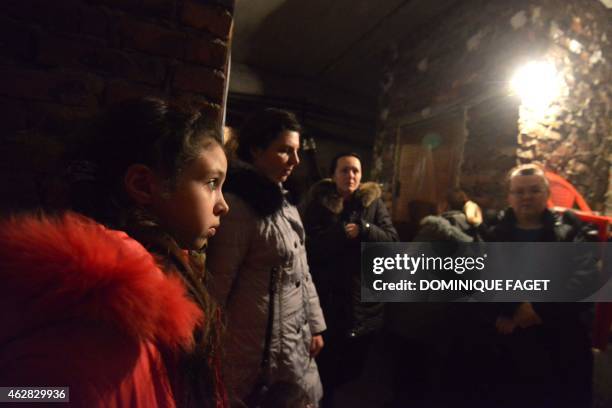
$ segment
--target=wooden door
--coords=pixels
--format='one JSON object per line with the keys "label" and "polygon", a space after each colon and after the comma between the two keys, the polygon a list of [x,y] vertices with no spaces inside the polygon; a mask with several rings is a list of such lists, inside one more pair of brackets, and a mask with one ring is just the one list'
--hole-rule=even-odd
{"label": "wooden door", "polygon": [[443,202],[449,189],[458,185],[460,167],[466,135],[464,109],[437,116],[427,120],[398,127],[397,135],[393,209],[393,219],[397,222],[410,222],[409,203],[416,200],[437,204]]}

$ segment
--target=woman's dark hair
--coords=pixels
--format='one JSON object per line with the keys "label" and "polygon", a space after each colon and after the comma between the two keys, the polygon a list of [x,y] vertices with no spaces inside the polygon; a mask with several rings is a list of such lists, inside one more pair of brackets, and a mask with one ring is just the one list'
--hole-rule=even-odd
{"label": "woman's dark hair", "polygon": [[344,153],[337,154],[332,160],[330,164],[329,171],[330,176],[333,176],[336,170],[337,164],[340,158],[345,157],[353,157],[357,158],[362,164],[362,159],[360,155],[354,152],[342,152]]}
{"label": "woman's dark hair", "polygon": [[295,115],[289,111],[273,108],[267,108],[252,115],[247,120],[241,129],[238,136],[238,147],[236,151],[238,158],[246,162],[252,162],[252,149],[266,149],[283,131],[294,131],[300,133],[302,129]]}
{"label": "woman's dark hair", "polygon": [[113,227],[123,229],[125,221],[125,213],[133,205],[123,190],[123,177],[130,164],[145,164],[165,179],[169,190],[173,188],[177,178],[188,164],[197,157],[201,150],[214,143],[220,143],[220,136],[199,111],[191,107],[171,104],[161,99],[148,97],[137,99],[127,100],[112,106],[92,120],[81,134],[79,145],[70,154],[71,163],[66,174],[67,180],[71,185],[71,200],[73,209]]}
{"label": "woman's dark hair", "polygon": [[448,210],[453,210],[462,211],[465,204],[469,199],[466,193],[462,189],[458,188],[451,188],[447,194],[447,198]]}

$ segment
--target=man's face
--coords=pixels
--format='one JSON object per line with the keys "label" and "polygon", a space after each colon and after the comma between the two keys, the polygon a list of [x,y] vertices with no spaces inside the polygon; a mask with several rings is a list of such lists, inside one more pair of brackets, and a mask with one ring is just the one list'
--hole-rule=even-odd
{"label": "man's face", "polygon": [[538,175],[516,175],[510,181],[510,189],[508,197],[508,201],[510,206],[514,211],[518,220],[531,219],[538,217],[543,213],[547,206],[547,201],[549,196],[549,192],[543,177]]}
{"label": "man's face", "polygon": [[206,243],[207,239],[214,235],[220,223],[220,217],[226,214],[229,209],[224,199],[221,188],[224,181],[227,169],[227,160],[224,152],[219,144],[215,143],[203,149],[197,158],[190,163],[179,176],[173,189],[168,193],[156,196],[152,208],[162,224],[175,239],[180,246],[185,249],[201,249]]}
{"label": "man's face", "polygon": [[361,164],[359,158],[352,156],[345,156],[339,158],[336,164],[336,167],[332,178],[336,185],[338,192],[342,195],[349,195],[356,191],[359,187],[362,174],[361,171]]}

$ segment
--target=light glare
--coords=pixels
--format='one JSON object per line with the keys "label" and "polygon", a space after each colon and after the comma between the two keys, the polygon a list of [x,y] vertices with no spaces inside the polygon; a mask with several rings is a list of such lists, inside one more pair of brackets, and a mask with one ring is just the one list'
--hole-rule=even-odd
{"label": "light glare", "polygon": [[518,70],[511,81],[511,86],[514,92],[520,96],[522,101],[523,106],[533,110],[545,110],[560,93],[560,81],[554,65],[549,62],[531,62]]}

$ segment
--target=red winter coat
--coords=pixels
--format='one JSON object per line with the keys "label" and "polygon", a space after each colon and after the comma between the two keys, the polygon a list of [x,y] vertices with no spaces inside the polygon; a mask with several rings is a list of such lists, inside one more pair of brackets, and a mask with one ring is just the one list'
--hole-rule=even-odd
{"label": "red winter coat", "polygon": [[160,350],[170,353],[191,346],[193,329],[203,318],[201,310],[187,298],[185,288],[178,277],[163,274],[150,254],[138,243],[121,232],[109,230],[91,220],[75,215],[67,215],[59,219],[32,217],[20,217],[0,224],[0,386],[68,386],[71,406],[96,407],[176,407],[168,372],[176,367],[166,367],[161,355]]}

